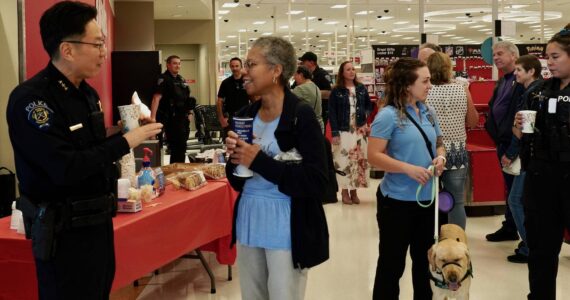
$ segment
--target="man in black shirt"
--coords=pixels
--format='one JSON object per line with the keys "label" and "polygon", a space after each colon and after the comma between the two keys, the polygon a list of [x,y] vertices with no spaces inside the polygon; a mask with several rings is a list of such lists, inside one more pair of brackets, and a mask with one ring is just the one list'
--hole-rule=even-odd
{"label": "man in black shirt", "polygon": [[160,132],[162,124],[147,124],[122,134],[115,128],[106,130],[98,93],[84,80],[97,75],[104,63],[107,53],[104,37],[96,21],[97,11],[95,7],[79,2],[61,1],[45,11],[40,20],[40,29],[43,46],[51,58],[46,68],[14,89],[10,96],[6,113],[19,183],[20,197],[16,204],[23,213],[27,237],[32,239],[31,246],[35,262],[39,299],[108,299],[115,271],[114,243],[112,217],[116,203],[115,193],[118,175],[114,162],[146,139]]}
{"label": "man in black shirt", "polygon": [[328,120],[328,101],[331,89],[331,78],[328,72],[322,68],[318,66],[318,59],[316,54],[312,52],[306,52],[299,59],[302,63],[302,65],[309,69],[312,73],[313,78],[312,80],[319,88],[321,92],[322,104],[322,117],[325,127]]}
{"label": "man in black shirt", "polygon": [[159,76],[157,89],[153,97],[151,108],[151,117],[164,124],[164,130],[170,151],[170,163],[185,162],[186,144],[189,137],[190,129],[190,123],[189,119],[190,111],[194,109],[196,105],[196,100],[190,96],[190,89],[185,79],[179,74],[181,63],[180,57],[173,55],[167,58],[167,70]]}
{"label": "man in black shirt", "polygon": [[222,128],[224,128],[223,133],[225,139],[227,133],[230,129],[232,116],[243,107],[249,104],[249,98],[243,84],[244,84],[241,72],[242,70],[242,62],[240,58],[235,57],[230,60],[230,68],[232,72],[232,75],[222,81],[219,89],[217,103],[217,115]]}

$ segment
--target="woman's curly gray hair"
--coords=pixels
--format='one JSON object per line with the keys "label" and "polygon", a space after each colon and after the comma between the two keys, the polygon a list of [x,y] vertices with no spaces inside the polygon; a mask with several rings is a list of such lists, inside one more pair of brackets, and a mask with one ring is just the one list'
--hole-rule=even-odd
{"label": "woman's curly gray hair", "polygon": [[291,43],[284,39],[279,37],[267,36],[269,37],[261,37],[254,41],[252,48],[256,47],[261,50],[262,54],[270,65],[281,65],[283,69],[282,73],[278,81],[284,86],[288,86],[288,82],[296,70],[297,66],[297,60],[295,50]]}

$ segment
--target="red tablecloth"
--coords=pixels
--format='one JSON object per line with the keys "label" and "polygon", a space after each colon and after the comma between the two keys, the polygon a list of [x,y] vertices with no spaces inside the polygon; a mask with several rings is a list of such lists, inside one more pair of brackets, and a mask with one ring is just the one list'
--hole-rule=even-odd
{"label": "red tablecloth", "polygon": [[[225,180],[209,182],[205,187],[195,191],[175,190],[169,186],[165,195],[154,200],[159,205],[144,208],[142,212],[131,214],[120,214],[113,220],[115,231],[116,271],[113,289],[120,288],[187,253],[197,248],[215,252],[218,261],[222,264],[233,264],[236,256],[235,248],[229,248],[233,207],[236,194]],[[0,219],[0,300],[9,299],[37,299],[37,283],[35,275],[35,267],[31,250],[31,242],[9,228],[10,218]]]}

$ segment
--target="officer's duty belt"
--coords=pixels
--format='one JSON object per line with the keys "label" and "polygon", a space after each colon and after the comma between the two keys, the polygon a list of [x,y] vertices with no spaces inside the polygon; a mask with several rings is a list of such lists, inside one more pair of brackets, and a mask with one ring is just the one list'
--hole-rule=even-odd
{"label": "officer's duty belt", "polygon": [[102,224],[109,220],[112,216],[112,208],[114,197],[110,194],[100,196],[91,198],[77,199],[70,198],[66,199],[67,204],[69,227],[74,228]]}

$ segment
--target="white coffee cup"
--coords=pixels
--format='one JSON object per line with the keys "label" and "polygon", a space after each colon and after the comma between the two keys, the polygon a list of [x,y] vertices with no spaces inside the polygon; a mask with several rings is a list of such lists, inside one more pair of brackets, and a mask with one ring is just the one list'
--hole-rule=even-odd
{"label": "white coffee cup", "polygon": [[237,165],[233,173],[233,175],[238,177],[245,178],[249,178],[253,177],[253,171],[246,167],[240,164],[238,165]]}
{"label": "white coffee cup", "polygon": [[22,211],[15,209],[12,210],[11,218],[10,229],[17,230],[19,225],[20,219],[23,219]]}
{"label": "white coffee cup", "polygon": [[528,110],[522,110],[518,112],[522,115],[523,121],[522,133],[534,133],[534,128],[535,120],[537,112],[536,111]]}
{"label": "white coffee cup", "polygon": [[141,112],[140,111],[140,106],[133,104],[128,105],[118,106],[118,108],[122,122],[123,126],[123,131],[126,132],[139,127],[139,120]]}

